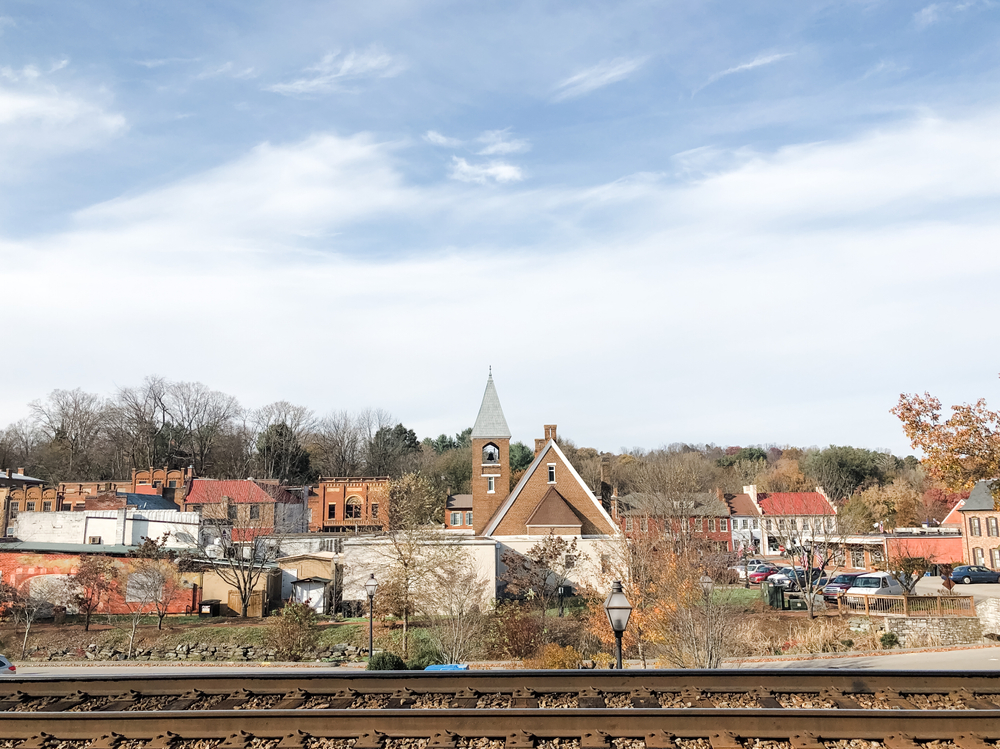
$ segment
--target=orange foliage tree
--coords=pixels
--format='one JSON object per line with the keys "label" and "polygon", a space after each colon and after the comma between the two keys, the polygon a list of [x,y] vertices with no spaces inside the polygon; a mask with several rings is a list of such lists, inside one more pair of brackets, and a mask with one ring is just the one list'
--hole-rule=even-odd
{"label": "orange foliage tree", "polygon": [[925,392],[922,396],[901,394],[898,404],[890,411],[901,420],[905,432],[914,448],[922,450],[926,456],[923,462],[932,477],[939,480],[950,490],[957,491],[971,488],[979,479],[991,479],[1000,475],[1000,413],[989,409],[984,399],[979,399],[976,403],[951,406],[951,417],[942,420],[942,401]]}

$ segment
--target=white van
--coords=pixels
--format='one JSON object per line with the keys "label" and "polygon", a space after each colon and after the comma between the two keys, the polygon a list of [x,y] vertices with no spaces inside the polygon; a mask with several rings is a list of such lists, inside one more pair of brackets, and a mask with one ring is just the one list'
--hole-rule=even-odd
{"label": "white van", "polygon": [[854,581],[851,587],[845,591],[843,595],[903,595],[904,591],[901,585],[886,572],[876,572],[858,576]]}

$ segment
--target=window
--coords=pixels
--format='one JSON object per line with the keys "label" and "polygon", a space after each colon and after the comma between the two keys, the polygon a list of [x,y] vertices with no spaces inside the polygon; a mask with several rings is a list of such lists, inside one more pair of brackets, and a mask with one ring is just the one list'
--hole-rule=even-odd
{"label": "window", "polygon": [[167,486],[168,484],[168,488],[176,488],[177,486],[177,481],[175,480],[169,480]]}
{"label": "window", "polygon": [[19,503],[12,503],[10,506],[10,516],[11,520],[16,519],[19,509]]}
{"label": "window", "polygon": [[749,528],[749,523],[748,519],[742,519],[741,524],[741,528],[745,530]]}
{"label": "window", "polygon": [[379,516],[379,505],[377,502],[373,502],[370,507],[371,516],[373,520],[377,520]]}
{"label": "window", "polygon": [[856,549],[852,549],[850,553],[851,555],[851,563],[853,568],[859,569],[864,568],[864,554],[863,550]]}
{"label": "window", "polygon": [[450,512],[450,525],[455,526],[461,525],[461,512]]}
{"label": "window", "polygon": [[765,521],[765,527],[767,531],[771,531],[772,529],[772,521],[769,519]]}
{"label": "window", "polygon": [[360,498],[356,497],[349,497],[345,506],[345,519],[360,519],[362,516],[362,507]]}
{"label": "window", "polygon": [[720,531],[724,532],[728,532],[728,520],[724,518],[719,520],[720,526]]}
{"label": "window", "polygon": [[43,504],[42,509],[44,512],[48,512],[52,511],[52,502],[50,501],[43,501]]}
{"label": "window", "polygon": [[259,504],[251,504],[249,508],[249,515],[250,519],[255,520],[260,519],[261,513],[260,511],[261,509]]}
{"label": "window", "polygon": [[716,532],[716,518],[708,518],[708,528],[709,532]]}
{"label": "window", "polygon": [[981,536],[981,520],[977,517],[973,517],[969,519],[970,535],[975,537]]}
{"label": "window", "polygon": [[227,511],[227,516],[228,520],[232,521],[236,521],[238,516],[238,507],[234,504],[229,504]]}
{"label": "window", "polygon": [[626,517],[625,522],[625,529],[627,533],[633,531],[633,517]]}
{"label": "window", "polygon": [[72,504],[70,503],[63,503],[61,509],[64,511],[71,511],[72,509]]}
{"label": "window", "polygon": [[640,520],[640,532],[648,532],[648,518],[643,516]]}
{"label": "window", "polygon": [[998,523],[996,517],[987,517],[987,536],[998,536]]}
{"label": "window", "polygon": [[329,504],[328,507],[327,519],[334,520],[336,519],[336,504]]}
{"label": "window", "polygon": [[548,483],[555,483],[555,464],[548,464]]}
{"label": "window", "polygon": [[35,509],[35,505],[36,505],[35,501],[27,501],[26,504],[26,511],[34,511]]}
{"label": "window", "polygon": [[699,533],[704,531],[704,518],[698,517],[696,523],[696,529]]}
{"label": "window", "polygon": [[992,563],[992,567],[995,569],[1000,568],[1000,548],[996,548],[991,551]]}
{"label": "window", "polygon": [[[752,524],[752,529],[758,529],[759,527],[759,522],[757,518],[753,518],[751,522]],[[768,526],[768,529],[770,529],[770,526]]]}
{"label": "window", "polygon": [[482,464],[498,464],[500,461],[500,452],[498,446],[492,443],[489,443],[483,447],[482,454]]}
{"label": "window", "polygon": [[465,514],[465,524],[471,526],[473,525],[473,512],[468,510]]}
{"label": "window", "polygon": [[565,569],[571,569],[575,566],[576,560],[576,556],[567,554],[565,557]]}
{"label": "window", "polygon": [[977,547],[973,549],[973,553],[974,563],[978,565],[983,565],[985,561],[983,549]]}
{"label": "window", "polygon": [[785,519],[783,518],[778,518],[777,521],[777,525],[778,529],[784,529],[785,527]]}
{"label": "window", "polygon": [[487,479],[487,493],[495,493],[495,477],[489,476]]}
{"label": "window", "polygon": [[76,503],[74,507],[74,511],[78,511],[77,512],[86,510],[85,509],[85,503],[80,502],[82,503]]}

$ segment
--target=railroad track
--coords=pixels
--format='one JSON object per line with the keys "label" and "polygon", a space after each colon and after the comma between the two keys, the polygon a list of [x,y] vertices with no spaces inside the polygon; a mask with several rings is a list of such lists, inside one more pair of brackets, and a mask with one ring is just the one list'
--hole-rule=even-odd
{"label": "railroad track", "polygon": [[106,677],[15,679],[0,681],[0,749],[469,749],[876,749],[870,742],[886,749],[1000,749],[1000,673],[952,674],[938,672],[806,671],[657,671],[525,671],[450,673],[372,673],[328,675],[279,672],[249,675]]}

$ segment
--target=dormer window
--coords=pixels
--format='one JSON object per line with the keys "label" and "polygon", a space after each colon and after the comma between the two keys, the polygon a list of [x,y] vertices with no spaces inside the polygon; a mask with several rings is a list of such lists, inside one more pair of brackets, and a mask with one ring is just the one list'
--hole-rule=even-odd
{"label": "dormer window", "polygon": [[489,443],[483,447],[482,454],[482,460],[483,464],[496,464],[500,462],[500,452],[498,446],[493,443]]}

